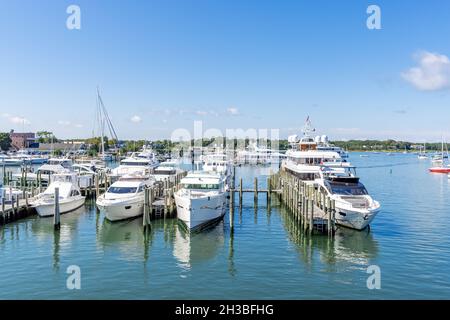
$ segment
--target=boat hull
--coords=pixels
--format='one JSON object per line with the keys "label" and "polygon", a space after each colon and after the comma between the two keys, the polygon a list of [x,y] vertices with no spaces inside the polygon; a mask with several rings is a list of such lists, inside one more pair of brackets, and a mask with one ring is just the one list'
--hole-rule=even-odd
{"label": "boat hull", "polygon": [[[73,199],[68,199],[60,200],[59,204],[60,210],[60,214],[68,213],[77,209],[84,205],[85,201],[85,197],[80,196],[80,197]],[[39,204],[34,205],[35,208],[39,216],[44,217],[54,216],[55,207],[54,202],[52,203]]]}
{"label": "boat hull", "polygon": [[450,167],[435,167],[433,168],[429,168],[429,171],[435,173],[450,173]]}
{"label": "boat hull", "polygon": [[144,196],[138,198],[126,200],[124,199],[120,201],[110,201],[99,198],[97,201],[97,206],[100,211],[104,213],[106,218],[110,221],[117,221],[129,219],[137,217],[143,215],[144,205]]}
{"label": "boat hull", "polygon": [[175,194],[175,200],[177,208],[177,218],[182,221],[189,231],[194,231],[199,230],[216,221],[222,219],[226,211],[227,197],[226,193],[215,195],[196,198],[185,197]]}
{"label": "boat hull", "polygon": [[346,209],[340,208],[336,205],[336,215],[335,213],[336,224],[349,228],[358,230],[362,230],[368,227],[380,210],[381,209],[358,211],[354,211]]}

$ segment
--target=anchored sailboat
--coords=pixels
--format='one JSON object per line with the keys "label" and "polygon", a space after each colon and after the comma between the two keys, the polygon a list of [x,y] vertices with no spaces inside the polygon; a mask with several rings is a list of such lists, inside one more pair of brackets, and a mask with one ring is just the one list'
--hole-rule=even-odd
{"label": "anchored sailboat", "polygon": [[117,134],[107,111],[104,104],[99,91],[99,89],[97,86],[97,102],[96,119],[98,124],[101,143],[100,151],[99,156],[101,160],[106,161],[112,161],[112,153],[105,153],[105,140],[104,142],[105,134],[105,128],[107,128],[109,132],[111,139],[113,139],[115,143],[114,147],[116,150],[117,146],[116,144],[118,141]]}
{"label": "anchored sailboat", "polygon": [[444,155],[444,140],[442,137],[441,148],[441,154],[436,154],[436,155],[432,157],[432,162],[434,166],[430,168],[429,169],[430,172],[439,173],[450,173],[450,168],[448,165],[444,167],[444,159],[449,157],[448,156],[448,149],[446,155]]}

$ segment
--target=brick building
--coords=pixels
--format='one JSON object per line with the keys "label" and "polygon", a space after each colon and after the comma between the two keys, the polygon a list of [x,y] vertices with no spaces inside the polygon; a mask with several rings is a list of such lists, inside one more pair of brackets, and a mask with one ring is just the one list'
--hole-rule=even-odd
{"label": "brick building", "polygon": [[34,133],[17,133],[13,131],[11,131],[10,135],[11,141],[11,145],[13,148],[18,150],[22,148],[29,148],[34,144],[36,140],[35,135]]}

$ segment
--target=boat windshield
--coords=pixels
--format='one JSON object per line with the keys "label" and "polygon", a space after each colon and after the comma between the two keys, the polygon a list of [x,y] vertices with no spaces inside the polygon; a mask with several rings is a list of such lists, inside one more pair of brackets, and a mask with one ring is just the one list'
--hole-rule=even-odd
{"label": "boat windshield", "polygon": [[122,160],[121,165],[128,166],[148,166],[148,163],[146,162],[129,162],[123,161]]}
{"label": "boat windshield", "polygon": [[330,182],[326,182],[326,185],[328,189],[332,194],[343,195],[354,195],[352,196],[361,195],[367,195],[368,193],[366,189],[363,184],[359,183],[348,183]]}
{"label": "boat windshield", "polygon": [[123,194],[131,193],[135,193],[137,189],[136,187],[111,187],[108,189],[108,193]]}
{"label": "boat windshield", "polygon": [[183,187],[186,189],[219,189],[219,184],[183,184]]}

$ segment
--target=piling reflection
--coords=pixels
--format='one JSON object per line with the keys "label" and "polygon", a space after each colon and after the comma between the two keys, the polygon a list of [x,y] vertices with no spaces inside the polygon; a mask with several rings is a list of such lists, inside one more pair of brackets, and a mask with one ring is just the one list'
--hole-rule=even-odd
{"label": "piling reflection", "polygon": [[193,266],[214,258],[218,253],[219,249],[224,246],[225,239],[224,222],[220,221],[217,225],[199,233],[190,233],[178,224],[174,226],[175,234],[173,246],[173,254],[182,267],[190,269]]}
{"label": "piling reflection", "polygon": [[39,218],[41,217],[35,217],[29,220],[30,224],[30,229],[32,233],[36,238],[38,242],[46,243],[52,237],[53,251],[52,250],[53,267],[57,271],[60,265],[60,251],[71,246],[77,230],[81,215],[85,214],[85,208],[83,207],[61,216],[61,223],[60,230],[56,231],[54,229],[54,221],[53,217]]}
{"label": "piling reflection", "polygon": [[290,241],[296,245],[299,252],[301,260],[308,266],[312,266],[315,257],[319,256],[326,269],[325,271],[330,272],[337,271],[341,262],[349,263],[355,265],[366,266],[370,264],[370,260],[376,258],[378,254],[378,243],[373,237],[372,233],[366,230],[360,231],[344,228],[338,228],[332,238],[326,235],[315,235],[311,236],[301,228],[300,224],[286,209],[280,208],[280,215]]}

